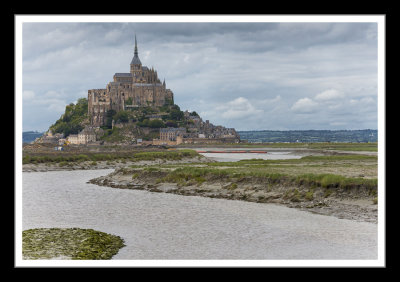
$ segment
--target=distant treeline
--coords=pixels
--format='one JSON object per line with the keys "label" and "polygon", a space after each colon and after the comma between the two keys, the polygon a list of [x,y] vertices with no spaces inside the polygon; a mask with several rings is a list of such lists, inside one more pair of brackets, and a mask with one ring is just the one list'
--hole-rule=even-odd
{"label": "distant treeline", "polygon": [[349,142],[353,143],[362,142],[377,142],[377,130],[366,129],[364,130],[300,130],[278,131],[269,130],[257,131],[238,131],[241,140],[247,140],[251,143],[285,142],[300,142],[305,143],[312,142]]}

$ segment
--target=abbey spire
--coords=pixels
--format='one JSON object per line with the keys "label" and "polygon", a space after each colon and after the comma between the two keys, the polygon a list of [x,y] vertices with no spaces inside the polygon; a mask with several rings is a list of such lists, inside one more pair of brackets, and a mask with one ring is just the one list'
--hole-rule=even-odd
{"label": "abbey spire", "polygon": [[138,51],[137,44],[136,33],[135,35],[135,43],[134,56],[137,57],[138,57]]}
{"label": "abbey spire", "polygon": [[135,35],[135,41],[134,56],[131,62],[131,66],[134,65],[141,65],[141,62],[138,56],[138,51],[137,44],[136,33]]}

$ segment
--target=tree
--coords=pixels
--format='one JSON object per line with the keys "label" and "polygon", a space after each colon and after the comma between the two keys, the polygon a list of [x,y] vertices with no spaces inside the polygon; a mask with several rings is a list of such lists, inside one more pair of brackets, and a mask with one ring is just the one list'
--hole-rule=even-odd
{"label": "tree", "polygon": [[180,111],[180,107],[177,105],[175,104],[171,106],[172,111],[173,110],[177,110]]}
{"label": "tree", "polygon": [[127,111],[120,111],[113,116],[114,121],[119,122],[117,121],[124,123],[128,122],[129,120],[129,115]]}
{"label": "tree", "polygon": [[51,131],[55,133],[63,133],[65,137],[71,134],[76,134],[83,129],[83,121],[88,117],[87,113],[88,101],[86,98],[79,98],[76,104],[72,103],[66,106],[64,114],[52,125],[50,127]]}
{"label": "tree", "polygon": [[171,119],[176,121],[181,120],[183,119],[184,115],[185,114],[181,111],[176,109],[172,109],[170,113],[170,117]]}
{"label": "tree", "polygon": [[178,125],[175,121],[171,120],[167,120],[165,123],[166,126],[169,127],[176,127],[174,128],[178,127]]}
{"label": "tree", "polygon": [[165,125],[163,121],[161,120],[151,120],[150,122],[149,120],[148,126],[152,128],[161,128],[165,127]]}
{"label": "tree", "polygon": [[149,121],[148,119],[144,119],[142,120],[138,122],[137,121],[137,126],[142,127],[148,127]]}

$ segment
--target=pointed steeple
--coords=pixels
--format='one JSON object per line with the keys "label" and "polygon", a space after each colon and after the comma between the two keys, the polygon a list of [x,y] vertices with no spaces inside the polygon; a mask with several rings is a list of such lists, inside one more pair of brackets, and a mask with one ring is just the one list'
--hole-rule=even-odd
{"label": "pointed steeple", "polygon": [[135,36],[135,41],[134,56],[131,62],[131,65],[141,65],[141,62],[138,56],[138,51],[137,44],[136,33]]}

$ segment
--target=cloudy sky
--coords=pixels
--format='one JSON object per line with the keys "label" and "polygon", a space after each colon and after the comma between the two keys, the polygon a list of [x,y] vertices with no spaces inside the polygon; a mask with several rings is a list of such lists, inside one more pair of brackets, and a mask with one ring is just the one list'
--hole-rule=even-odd
{"label": "cloudy sky", "polygon": [[377,23],[280,22],[230,22],[223,23],[205,22],[79,23],[23,23],[22,33],[23,101],[23,131],[32,130],[44,131],[61,116],[66,105],[86,96],[89,89],[104,88],[116,72],[128,72],[134,49],[134,35],[137,34],[139,55],[143,65],[156,68],[161,81],[165,78],[166,84],[174,93],[175,102],[184,110],[196,111],[202,118],[214,124],[244,130],[361,129],[377,129],[378,124],[377,105]]}

